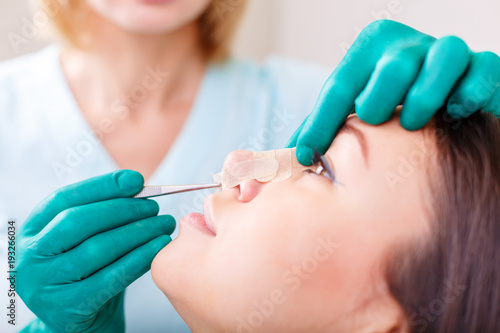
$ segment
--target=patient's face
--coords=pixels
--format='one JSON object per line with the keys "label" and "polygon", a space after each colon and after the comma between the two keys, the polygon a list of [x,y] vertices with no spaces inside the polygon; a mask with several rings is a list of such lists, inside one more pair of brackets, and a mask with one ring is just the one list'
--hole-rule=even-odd
{"label": "patient's face", "polygon": [[[425,234],[429,220],[425,213],[428,178],[435,160],[435,137],[424,131],[408,132],[399,125],[399,118],[378,126],[366,125],[354,116],[349,118],[325,156],[329,159],[338,182],[334,183],[327,176],[304,171],[315,167],[304,167],[295,171],[289,180],[273,183],[260,183],[254,180],[243,183],[239,186],[207,197],[205,204],[205,216],[214,233],[203,227],[203,218],[193,214],[180,220],[180,235],[157,255],[153,263],[152,271],[155,281],[193,330],[208,331],[268,332],[273,331],[312,331],[327,328],[348,331],[354,327],[357,313],[373,301],[388,300],[382,266],[387,252],[392,246]],[[226,164],[242,159],[249,152],[237,151],[229,155]]]}

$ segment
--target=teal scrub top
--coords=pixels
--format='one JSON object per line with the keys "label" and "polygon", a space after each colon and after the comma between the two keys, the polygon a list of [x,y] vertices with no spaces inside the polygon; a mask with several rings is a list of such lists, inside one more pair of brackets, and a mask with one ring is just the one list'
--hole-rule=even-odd
{"label": "teal scrub top", "polygon": [[[59,46],[51,46],[36,53],[0,63],[0,222],[0,240],[6,242],[7,219],[15,219],[19,228],[37,203],[54,190],[62,186],[116,170],[117,166],[81,113],[62,71],[59,60],[60,50]],[[193,107],[176,141],[148,182],[150,184],[191,184],[212,182],[213,175],[220,171],[226,154],[236,149],[257,150],[281,149],[312,108],[331,70],[278,57],[271,57],[262,63],[235,59],[230,59],[220,64],[213,64],[208,67]],[[189,332],[188,328],[159,289],[154,284],[149,272],[127,288],[125,301],[127,332]],[[161,214],[171,214],[177,219],[193,211],[201,212],[203,199],[211,190],[157,198]],[[18,311],[18,329],[32,320],[34,316],[23,304]],[[1,242],[0,254],[2,262],[7,262],[6,255],[7,246]],[[7,290],[7,279],[0,279],[0,290]],[[119,113],[112,121],[120,122]],[[16,331],[8,327],[1,332]]]}

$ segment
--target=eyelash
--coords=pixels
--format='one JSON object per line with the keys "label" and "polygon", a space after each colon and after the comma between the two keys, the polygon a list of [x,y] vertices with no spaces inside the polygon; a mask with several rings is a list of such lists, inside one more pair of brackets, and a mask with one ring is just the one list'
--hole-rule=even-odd
{"label": "eyelash", "polygon": [[317,167],[316,172],[310,169],[306,169],[306,172],[312,173],[323,176],[329,178],[332,182],[337,183],[336,178],[333,169],[328,161],[325,156],[321,156],[316,150],[312,158],[312,160],[313,165]]}

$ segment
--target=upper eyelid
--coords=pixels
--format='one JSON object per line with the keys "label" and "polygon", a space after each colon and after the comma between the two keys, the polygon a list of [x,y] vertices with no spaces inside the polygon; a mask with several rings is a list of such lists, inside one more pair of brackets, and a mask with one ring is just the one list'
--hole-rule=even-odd
{"label": "upper eyelid", "polygon": [[319,167],[323,167],[322,168],[328,175],[327,179],[328,177],[332,182],[336,182],[336,178],[333,165],[330,159],[326,154],[322,155],[319,154],[317,150],[315,150],[312,158],[312,162],[313,162],[312,166],[304,170],[304,172],[313,173],[320,175],[318,172]]}
{"label": "upper eyelid", "polygon": [[332,179],[334,182],[336,177],[335,178],[334,168],[332,163],[330,159],[325,155],[322,155],[320,161],[319,161],[321,166],[322,166]]}
{"label": "upper eyelid", "polygon": [[[338,181],[336,175],[334,171],[335,170],[334,165],[331,160],[329,156],[326,154],[322,155],[321,156],[315,148],[315,150],[312,159],[313,166],[317,166],[319,163],[328,174],[328,178],[333,184],[337,184],[343,186],[343,184]],[[303,171],[306,172],[312,172],[316,174],[317,174],[317,171],[314,171],[310,168],[307,169]]]}
{"label": "upper eyelid", "polygon": [[333,173],[333,165],[331,161],[327,155],[326,154],[320,155],[318,151],[315,148],[314,153],[312,158],[312,162],[314,166],[318,165],[318,164],[322,165],[325,170],[330,171]]}
{"label": "upper eyelid", "polygon": [[[329,177],[332,183],[338,185],[343,186],[343,183],[340,183],[337,178],[336,175],[334,164],[332,162],[329,156],[325,154],[325,155],[320,156],[322,157],[320,161],[318,162],[324,163],[322,162],[326,163],[331,172],[331,176],[329,173]],[[327,168],[325,168],[325,171],[327,171]]]}

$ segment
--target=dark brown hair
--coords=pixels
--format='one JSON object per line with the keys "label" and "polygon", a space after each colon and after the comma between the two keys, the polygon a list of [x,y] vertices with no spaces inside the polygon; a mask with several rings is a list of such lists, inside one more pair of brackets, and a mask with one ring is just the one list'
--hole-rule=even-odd
{"label": "dark brown hair", "polygon": [[485,112],[478,112],[466,119],[452,120],[444,110],[435,115],[434,121],[436,133],[439,172],[432,179],[431,190],[433,194],[431,232],[423,239],[417,239],[410,246],[400,247],[401,251],[391,255],[387,270],[387,279],[390,291],[406,313],[411,332],[437,332],[441,333],[478,332],[498,332],[500,328],[500,120]]}

